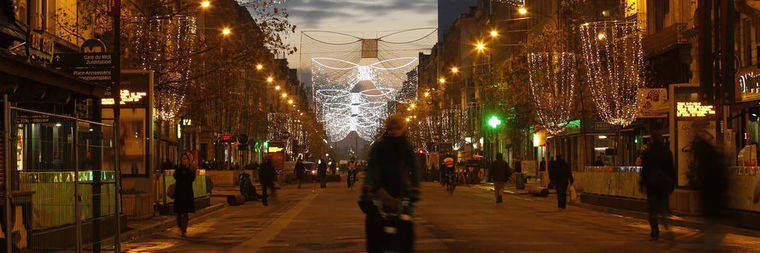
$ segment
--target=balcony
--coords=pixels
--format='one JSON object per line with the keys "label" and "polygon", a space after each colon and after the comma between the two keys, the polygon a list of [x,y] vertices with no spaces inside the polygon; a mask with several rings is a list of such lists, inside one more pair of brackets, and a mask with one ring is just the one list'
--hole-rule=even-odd
{"label": "balcony", "polygon": [[694,28],[685,23],[677,23],[667,27],[653,34],[644,37],[642,41],[642,45],[645,57],[651,57],[668,51],[674,48],[678,45],[688,44],[688,39],[694,36],[695,32]]}

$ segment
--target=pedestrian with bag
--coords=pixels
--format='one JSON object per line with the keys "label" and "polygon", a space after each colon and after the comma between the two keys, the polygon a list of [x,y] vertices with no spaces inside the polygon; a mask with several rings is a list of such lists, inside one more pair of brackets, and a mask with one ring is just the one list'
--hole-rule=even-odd
{"label": "pedestrian with bag", "polygon": [[177,220],[177,224],[180,230],[182,237],[186,237],[187,229],[189,221],[189,213],[195,212],[194,201],[194,194],[192,185],[196,175],[194,168],[192,168],[192,161],[193,159],[189,153],[183,153],[180,166],[177,166],[173,174],[175,181],[173,194],[170,192],[174,201],[173,211],[175,212]]}
{"label": "pedestrian with bag", "polygon": [[567,190],[569,185],[573,183],[574,180],[572,176],[572,172],[570,166],[564,161],[562,157],[558,155],[554,160],[549,163],[549,168],[550,185],[554,186],[557,192],[558,207],[560,211],[566,209],[567,197]]}
{"label": "pedestrian with bag", "polygon": [[268,199],[269,195],[275,195],[275,190],[274,183],[276,175],[276,172],[273,166],[270,158],[266,158],[259,171],[259,175],[260,181],[262,185],[262,204],[267,207],[268,203]]}
{"label": "pedestrian with bag", "polygon": [[659,216],[663,216],[667,214],[669,196],[673,192],[675,185],[675,170],[673,164],[672,153],[662,140],[661,136],[656,133],[652,135],[652,141],[643,153],[641,157],[642,167],[639,185],[641,191],[646,192],[648,208],[651,240],[659,240]]}
{"label": "pedestrian with bag", "polygon": [[[380,252],[413,252],[414,236],[412,218],[413,205],[418,199],[421,173],[411,144],[405,137],[406,129],[405,122],[400,115],[393,115],[386,120],[384,133],[371,148],[361,199],[359,205],[366,214],[365,227],[367,251],[371,253]],[[381,203],[378,207],[375,203]]]}
{"label": "pedestrian with bag", "polygon": [[492,164],[491,168],[489,172],[489,177],[492,181],[494,185],[494,189],[495,193],[496,203],[502,203],[502,196],[505,183],[511,176],[511,169],[507,163],[503,158],[503,153],[496,153],[496,160]]}

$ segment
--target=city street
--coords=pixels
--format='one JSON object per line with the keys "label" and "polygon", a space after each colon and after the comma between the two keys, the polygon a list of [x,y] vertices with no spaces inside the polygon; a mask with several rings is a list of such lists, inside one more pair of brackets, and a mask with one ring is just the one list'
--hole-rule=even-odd
{"label": "city street", "polygon": [[[760,250],[760,233],[737,229],[722,229],[725,233],[705,233],[694,229],[671,226],[660,241],[649,242],[649,228],[644,220],[595,211],[572,205],[565,211],[557,211],[554,195],[547,198],[505,194],[503,204],[493,203],[493,193],[476,188],[458,187],[452,197],[437,184],[425,183],[415,219],[416,251],[423,252],[618,252],[664,251],[679,252],[710,251],[717,249],[723,251],[750,252]],[[324,190],[308,185],[300,190],[290,185],[281,190],[271,205],[266,208],[257,202],[225,208],[191,221],[187,238],[180,238],[176,228],[133,242],[125,243],[123,248],[129,252],[364,252],[363,215],[357,206],[358,190],[348,191],[343,183],[332,183]],[[710,240],[721,240],[718,244],[706,243]]]}

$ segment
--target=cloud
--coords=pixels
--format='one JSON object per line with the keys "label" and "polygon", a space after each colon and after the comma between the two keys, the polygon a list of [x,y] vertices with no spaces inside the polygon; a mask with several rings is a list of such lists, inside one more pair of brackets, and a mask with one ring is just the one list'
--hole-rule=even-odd
{"label": "cloud", "polygon": [[411,15],[418,14],[423,14],[427,16],[437,14],[437,0],[340,0],[290,0],[285,3],[287,9],[294,21],[302,28],[315,28],[326,22],[339,20],[354,19],[361,23],[367,23],[369,20]]}

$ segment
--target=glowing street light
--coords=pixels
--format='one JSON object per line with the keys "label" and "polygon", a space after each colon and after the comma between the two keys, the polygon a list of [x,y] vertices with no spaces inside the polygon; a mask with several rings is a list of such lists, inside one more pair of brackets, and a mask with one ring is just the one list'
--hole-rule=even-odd
{"label": "glowing street light", "polygon": [[518,9],[518,13],[521,15],[526,15],[528,12],[527,8],[524,6],[520,6]]}
{"label": "glowing street light", "polygon": [[606,34],[602,32],[601,31],[598,35],[597,33],[597,39],[600,40],[604,40],[606,38]]}
{"label": "glowing street light", "polygon": [[282,98],[286,98],[288,96],[287,93],[282,93],[281,97],[282,95]]}
{"label": "glowing street light", "polygon": [[411,108],[415,108],[416,106],[417,105],[413,103],[411,104],[410,105]]}
{"label": "glowing street light", "polygon": [[477,51],[481,52],[485,50],[485,44],[481,42],[478,42],[476,45],[476,47]]}
{"label": "glowing street light", "polygon": [[257,70],[262,70],[263,69],[263,65],[261,64],[257,64],[256,67]]}
{"label": "glowing street light", "polygon": [[444,84],[446,81],[446,79],[442,77],[440,78],[439,79],[439,83]]}
{"label": "glowing street light", "polygon": [[275,87],[275,90],[280,90],[281,89],[281,85],[280,87],[279,85]]}
{"label": "glowing street light", "polygon": [[268,83],[272,83],[274,81],[273,76],[272,78],[271,76],[266,79],[266,80]]}
{"label": "glowing street light", "polygon": [[424,95],[425,97],[429,97],[430,95],[430,93],[429,92],[425,92]]}
{"label": "glowing street light", "polygon": [[497,30],[493,30],[491,31],[490,32],[490,36],[495,38],[496,37],[500,36],[499,35],[498,31]]}
{"label": "glowing street light", "polygon": [[231,29],[229,28],[225,28],[227,27],[223,28],[222,33],[222,35],[227,36],[230,34],[231,34]]}
{"label": "glowing street light", "polygon": [[451,70],[451,72],[455,74],[459,72],[459,71],[458,67],[452,67]]}
{"label": "glowing street light", "polygon": [[293,104],[294,101],[291,99],[289,101],[288,99],[288,104]]}
{"label": "glowing street light", "polygon": [[211,2],[209,1],[202,1],[200,5],[203,9],[206,9],[210,7],[211,6]]}

